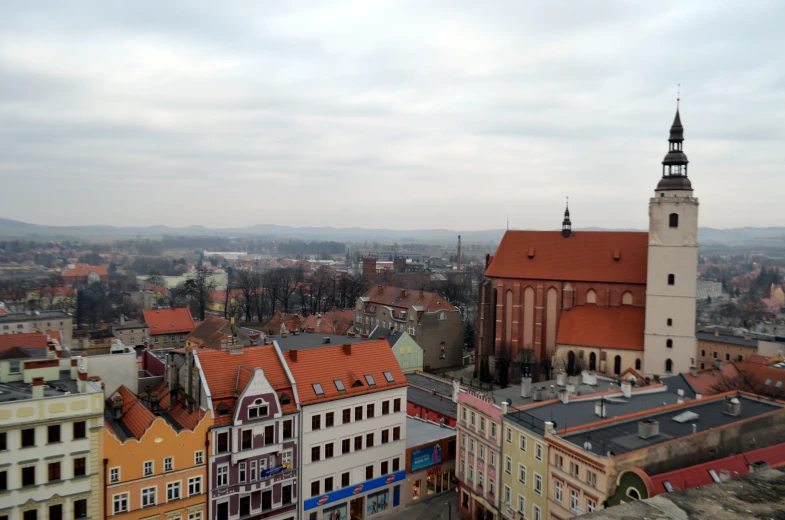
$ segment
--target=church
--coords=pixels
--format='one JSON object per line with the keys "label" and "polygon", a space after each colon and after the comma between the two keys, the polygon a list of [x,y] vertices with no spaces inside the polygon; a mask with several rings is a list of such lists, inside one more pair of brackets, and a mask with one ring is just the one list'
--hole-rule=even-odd
{"label": "church", "polygon": [[587,369],[610,376],[619,376],[630,369],[642,376],[661,376],[686,371],[695,364],[696,342],[695,334],[698,206],[687,172],[688,160],[683,150],[684,132],[678,108],[670,132],[668,151],[662,163],[662,175],[649,202],[649,232],[573,231],[568,207],[565,212],[561,231],[536,231],[510,230],[506,232],[495,254],[487,256],[485,278],[481,286],[477,320],[477,371],[487,370],[504,380],[530,375],[537,380],[550,379],[554,370],[564,370],[573,375]]}

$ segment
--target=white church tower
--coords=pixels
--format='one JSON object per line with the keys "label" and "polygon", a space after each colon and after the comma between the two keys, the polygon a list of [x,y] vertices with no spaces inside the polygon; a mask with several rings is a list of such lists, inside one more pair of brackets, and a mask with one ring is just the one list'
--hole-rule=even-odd
{"label": "white church tower", "polygon": [[697,235],[698,227],[698,201],[693,195],[691,183],[687,176],[688,160],[683,151],[683,130],[678,109],[670,131],[669,150],[663,161],[663,172],[649,205],[649,235],[643,372],[649,375],[664,375],[684,372],[695,365],[696,347],[695,327],[696,309],[696,290],[698,251]]}

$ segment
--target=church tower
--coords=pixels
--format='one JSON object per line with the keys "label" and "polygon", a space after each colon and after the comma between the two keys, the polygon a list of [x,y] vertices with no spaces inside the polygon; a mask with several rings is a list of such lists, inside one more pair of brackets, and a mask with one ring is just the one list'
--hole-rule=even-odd
{"label": "church tower", "polygon": [[698,227],[698,201],[693,195],[691,183],[687,175],[688,160],[683,150],[684,132],[678,108],[670,131],[669,150],[662,163],[662,176],[649,203],[649,234],[643,371],[649,375],[662,375],[683,372],[695,365],[696,347],[695,327],[696,307],[696,290],[698,251],[697,235]]}

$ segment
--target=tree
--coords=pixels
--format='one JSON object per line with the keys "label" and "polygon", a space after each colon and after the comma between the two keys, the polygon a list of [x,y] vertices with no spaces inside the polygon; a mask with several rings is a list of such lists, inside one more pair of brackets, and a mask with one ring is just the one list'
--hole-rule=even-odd
{"label": "tree", "polygon": [[203,321],[205,317],[207,306],[210,300],[210,293],[215,290],[215,281],[211,279],[212,273],[203,265],[197,268],[193,277],[189,279],[184,283],[184,287],[188,295],[195,303],[197,307],[199,315],[199,319]]}

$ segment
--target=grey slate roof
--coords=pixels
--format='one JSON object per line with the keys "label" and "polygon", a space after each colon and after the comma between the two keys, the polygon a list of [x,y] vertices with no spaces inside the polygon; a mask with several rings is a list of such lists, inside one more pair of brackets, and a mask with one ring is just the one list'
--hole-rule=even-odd
{"label": "grey slate roof", "polygon": [[[761,415],[784,407],[771,401],[764,401],[741,395],[737,396],[741,403],[741,416],[731,416],[723,413],[723,399],[719,398],[706,402],[699,402],[694,405],[638,417],[630,420],[611,424],[568,435],[562,438],[582,448],[587,440],[591,442],[591,452],[603,456],[610,450],[616,455],[656,445],[661,443],[693,434],[691,425],[695,424],[698,433]],[[638,422],[645,419],[653,419],[659,422],[659,435],[648,439],[643,439],[638,436]],[[681,423],[674,421],[674,417],[687,411],[691,411],[698,414],[699,418]]]}
{"label": "grey slate roof", "polygon": [[407,391],[407,402],[420,406],[446,417],[457,420],[457,404],[452,401],[450,396],[446,396],[442,394],[435,394],[410,385]]}
{"label": "grey slate roof", "polygon": [[743,337],[733,336],[720,334],[716,336],[712,333],[701,332],[697,332],[696,336],[698,340],[709,341],[717,343],[723,343],[751,347],[757,347],[759,342],[755,339],[747,340]]}
{"label": "grey slate roof", "polygon": [[436,392],[447,396],[451,399],[453,390],[452,384],[446,381],[424,375],[417,372],[405,373],[407,381],[410,386],[414,386],[427,391],[435,390]]}
{"label": "grey slate roof", "polygon": [[407,417],[406,426],[406,447],[409,448],[420,446],[448,437],[455,437],[456,433],[455,429],[448,427],[443,427],[431,422],[428,422],[417,418]]}
{"label": "grey slate roof", "polygon": [[[347,336],[320,334],[322,333],[309,333],[305,332],[298,335],[290,334],[286,337],[278,335],[268,337],[277,343],[282,352],[293,350],[298,350],[316,348],[327,346],[365,342],[371,339],[364,339],[357,337],[352,338]],[[324,338],[329,338],[329,343],[324,343]]]}

